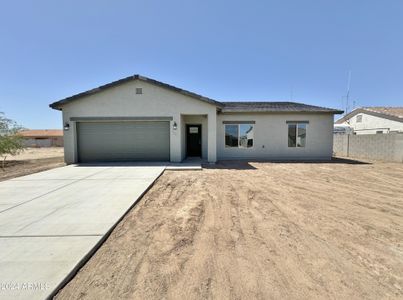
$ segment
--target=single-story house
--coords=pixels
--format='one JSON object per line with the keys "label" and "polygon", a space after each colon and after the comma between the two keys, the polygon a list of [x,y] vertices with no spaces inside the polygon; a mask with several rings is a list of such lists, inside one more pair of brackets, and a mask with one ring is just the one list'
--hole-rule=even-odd
{"label": "single-story house", "polygon": [[26,147],[63,147],[63,130],[51,129],[46,129],[42,130],[24,130],[17,133],[22,136],[23,140],[23,145]]}
{"label": "single-story house", "polygon": [[240,159],[257,160],[281,159],[322,160],[331,160],[333,145],[333,115],[343,113],[339,110],[291,102],[221,102],[139,75],[134,75],[64,99],[50,104],[51,108],[61,110],[63,115],[65,158],[66,163],[116,161],[163,161],[180,162],[189,157],[198,156],[211,163],[221,160],[236,160]]}
{"label": "single-story house", "polygon": [[403,132],[403,107],[362,107],[353,110],[335,122],[335,127],[342,125],[351,127],[354,134],[380,134],[394,132]]}

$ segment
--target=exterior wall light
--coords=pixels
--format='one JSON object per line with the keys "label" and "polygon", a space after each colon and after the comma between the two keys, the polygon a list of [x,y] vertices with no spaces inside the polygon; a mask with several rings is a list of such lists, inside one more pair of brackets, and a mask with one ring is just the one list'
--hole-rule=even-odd
{"label": "exterior wall light", "polygon": [[175,121],[173,124],[173,130],[177,130],[177,124]]}
{"label": "exterior wall light", "polygon": [[69,130],[70,126],[69,122],[68,124],[67,122],[64,126],[64,130],[67,131]]}

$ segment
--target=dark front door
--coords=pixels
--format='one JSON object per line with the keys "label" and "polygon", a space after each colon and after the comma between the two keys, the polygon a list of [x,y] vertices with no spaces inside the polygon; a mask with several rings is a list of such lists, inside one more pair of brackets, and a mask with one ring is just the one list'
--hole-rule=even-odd
{"label": "dark front door", "polygon": [[201,125],[186,125],[186,131],[187,151],[187,156],[190,157],[201,157]]}

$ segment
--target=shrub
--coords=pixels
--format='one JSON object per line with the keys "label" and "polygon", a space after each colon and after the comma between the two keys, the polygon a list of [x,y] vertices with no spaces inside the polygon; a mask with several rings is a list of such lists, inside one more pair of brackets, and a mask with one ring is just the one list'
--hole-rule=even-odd
{"label": "shrub", "polygon": [[2,160],[1,166],[3,170],[7,156],[12,155],[16,155],[24,149],[23,144],[22,136],[17,133],[22,130],[22,127],[20,126],[14,121],[5,117],[4,113],[0,112],[0,157]]}

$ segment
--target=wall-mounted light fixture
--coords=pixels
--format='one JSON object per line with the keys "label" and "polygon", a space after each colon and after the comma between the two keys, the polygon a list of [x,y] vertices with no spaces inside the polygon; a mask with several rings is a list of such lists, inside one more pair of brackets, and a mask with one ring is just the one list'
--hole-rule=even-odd
{"label": "wall-mounted light fixture", "polygon": [[174,120],[173,126],[173,130],[177,130],[177,124]]}
{"label": "wall-mounted light fixture", "polygon": [[64,128],[65,131],[68,131],[70,127],[70,124],[69,123],[65,123]]}

